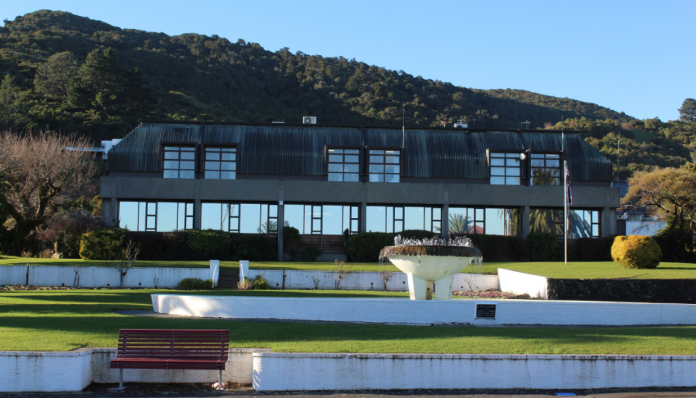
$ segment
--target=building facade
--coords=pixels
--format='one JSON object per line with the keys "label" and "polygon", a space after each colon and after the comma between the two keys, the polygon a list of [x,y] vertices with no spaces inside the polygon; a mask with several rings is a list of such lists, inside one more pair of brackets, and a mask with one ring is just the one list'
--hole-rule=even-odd
{"label": "building facade", "polygon": [[418,229],[441,233],[476,233],[519,236],[539,230],[563,235],[563,160],[567,161],[572,184],[573,203],[569,218],[569,238],[596,237],[616,234],[616,209],[619,205],[619,189],[611,187],[611,163],[578,135],[551,131],[480,131],[457,129],[405,129],[315,126],[209,124],[205,123],[144,122],[108,152],[108,175],[102,179],[103,218],[130,230],[161,232],[189,229],[213,229],[239,233],[261,233],[277,237],[280,260],[283,255],[283,227],[297,227],[305,242],[314,242],[325,254],[343,254],[344,235],[366,231],[389,232]]}

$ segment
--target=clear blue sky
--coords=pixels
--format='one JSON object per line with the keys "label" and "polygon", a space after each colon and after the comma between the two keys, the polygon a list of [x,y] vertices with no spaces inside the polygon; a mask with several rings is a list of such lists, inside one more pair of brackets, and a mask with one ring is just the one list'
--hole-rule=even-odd
{"label": "clear blue sky", "polygon": [[125,28],[162,32],[171,35],[185,33],[216,34],[234,41],[241,38],[272,51],[287,47],[294,52],[351,58],[371,64],[472,88],[513,88],[596,103],[641,119],[657,116],[664,121],[678,119],[678,110],[684,99],[696,97],[695,52],[693,46],[696,0],[571,1],[567,0],[537,1],[374,1],[271,1],[253,0],[239,1],[119,0],[79,1],[1,0],[0,17],[8,19],[41,9],[63,10]]}

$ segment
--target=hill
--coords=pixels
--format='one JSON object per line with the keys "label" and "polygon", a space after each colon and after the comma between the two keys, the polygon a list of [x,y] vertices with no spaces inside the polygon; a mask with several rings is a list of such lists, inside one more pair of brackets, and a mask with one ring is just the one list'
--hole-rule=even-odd
{"label": "hill", "polygon": [[[406,106],[406,125],[411,126],[432,126],[451,125],[462,117],[473,128],[518,128],[521,121],[531,121],[529,128],[587,128],[586,139],[610,157],[614,155],[616,139],[622,131],[626,143],[625,170],[633,170],[655,165],[678,165],[690,160],[690,152],[695,150],[690,129],[663,123],[654,128],[627,115],[590,103],[538,94],[521,90],[485,90],[471,89],[370,65],[351,59],[292,53],[286,48],[273,52],[263,49],[259,44],[194,34],[171,36],[161,33],[118,28],[102,22],[64,12],[42,10],[8,21],[0,30],[0,72],[4,77],[0,93],[0,127],[13,130],[36,129],[84,134],[95,141],[125,136],[142,118],[258,123],[280,120],[298,123],[303,115],[316,115],[320,124],[341,125],[402,126],[402,104]],[[632,134],[636,128],[646,134]]]}

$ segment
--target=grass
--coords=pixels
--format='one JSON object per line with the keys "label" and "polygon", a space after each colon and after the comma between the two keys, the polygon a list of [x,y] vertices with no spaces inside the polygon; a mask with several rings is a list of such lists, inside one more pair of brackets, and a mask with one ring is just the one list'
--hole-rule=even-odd
{"label": "grass", "polygon": [[[663,262],[656,269],[644,270],[624,269],[617,263],[610,261],[602,262],[570,262],[566,265],[562,262],[483,262],[481,272],[487,274],[497,274],[497,268],[504,268],[553,278],[566,279],[628,278],[637,279],[696,279],[696,264]],[[0,256],[0,265],[24,265],[28,262],[32,265],[54,266],[59,265],[108,266],[112,263],[105,261],[93,261],[77,259],[53,259]],[[335,270],[335,264],[331,262],[250,262],[250,268],[255,269],[286,270],[310,270],[331,271]],[[209,261],[137,261],[135,267],[180,267],[203,268],[209,267]],[[391,265],[381,265],[377,263],[349,263],[354,271],[375,271],[388,270],[398,272],[397,268]],[[232,270],[239,268],[238,262],[228,261],[222,261],[220,267]],[[464,272],[477,272],[475,268],[468,267]]]}
{"label": "grass", "polygon": [[[78,290],[74,291],[46,291],[0,292],[0,350],[22,350],[63,351],[86,347],[116,347],[119,328],[224,328],[230,330],[230,346],[235,347],[250,347],[269,348],[277,352],[354,352],[397,353],[484,353],[515,354],[575,354],[696,355],[696,327],[573,328],[535,327],[494,328],[429,326],[245,322],[188,318],[151,318],[113,314],[113,309],[151,309],[150,294],[170,292],[162,290]],[[283,296],[310,297],[319,295],[327,297],[405,297],[405,293],[363,292],[280,291],[219,291],[194,294]]]}

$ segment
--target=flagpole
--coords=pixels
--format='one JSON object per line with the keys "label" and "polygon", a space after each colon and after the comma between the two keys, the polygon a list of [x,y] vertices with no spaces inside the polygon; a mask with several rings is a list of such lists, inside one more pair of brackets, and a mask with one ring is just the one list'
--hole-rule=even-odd
{"label": "flagpole", "polygon": [[567,266],[568,256],[567,246],[568,224],[568,200],[567,171],[567,160],[564,160],[564,220],[564,262]]}

